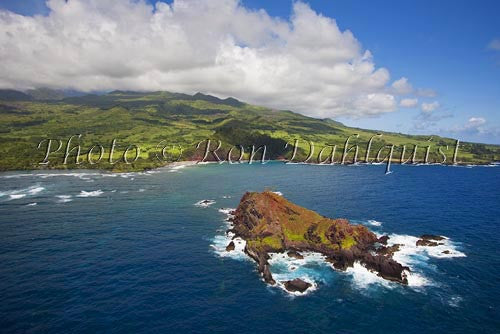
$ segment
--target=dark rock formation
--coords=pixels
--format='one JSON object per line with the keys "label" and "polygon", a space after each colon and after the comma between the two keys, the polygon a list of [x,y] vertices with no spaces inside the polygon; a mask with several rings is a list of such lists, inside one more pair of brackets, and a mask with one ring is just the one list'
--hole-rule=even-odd
{"label": "dark rock formation", "polygon": [[440,236],[433,235],[427,234],[425,234],[421,236],[420,237],[418,241],[417,239],[416,246],[434,246],[443,245],[443,243],[439,243],[435,241],[440,241],[445,239],[444,237]]}
{"label": "dark rock formation", "polygon": [[400,250],[400,244],[395,244],[391,246],[383,246],[377,249],[377,254],[385,256],[393,257],[394,253]]}
{"label": "dark rock formation", "polygon": [[385,245],[387,245],[387,242],[389,238],[389,236],[385,235],[383,236],[381,236],[378,240],[379,243]]}
{"label": "dark rock formation", "polygon": [[434,240],[438,241],[445,240],[445,237],[434,235],[429,234],[425,234],[420,236],[420,239],[429,240]]}
{"label": "dark rock formation", "polygon": [[300,292],[302,293],[312,286],[311,284],[302,280],[298,278],[296,278],[296,279],[283,282],[286,289],[291,292]]}
{"label": "dark rock formation", "polygon": [[302,259],[305,258],[298,252],[293,250],[289,251],[288,250],[287,254],[290,258],[291,257],[298,259]]}
{"label": "dark rock formation", "polygon": [[235,245],[233,241],[232,241],[227,245],[226,250],[227,251],[233,251],[235,249]]}

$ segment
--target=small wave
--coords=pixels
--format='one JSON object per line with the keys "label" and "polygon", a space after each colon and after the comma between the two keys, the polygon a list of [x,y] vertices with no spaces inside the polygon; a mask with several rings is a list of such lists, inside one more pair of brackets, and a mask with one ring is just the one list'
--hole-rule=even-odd
{"label": "small wave", "polygon": [[36,187],[31,189],[27,192],[31,195],[33,195],[37,194],[41,192],[46,188],[43,187]]}
{"label": "small wave", "polygon": [[69,176],[81,178],[84,177],[91,175],[100,175],[97,173],[25,173],[27,174],[22,174],[6,175],[0,176],[0,178],[5,178],[9,179],[13,178],[32,177],[47,178],[52,177]]}
{"label": "small wave", "polygon": [[233,213],[235,209],[231,208],[221,208],[218,210],[221,214],[222,213],[227,215],[227,220],[230,220],[228,219],[233,218]]}
{"label": "small wave", "polygon": [[462,302],[463,298],[459,296],[452,296],[448,301],[448,305],[455,308],[459,307],[461,302]]}
{"label": "small wave", "polygon": [[200,207],[206,208],[216,203],[216,201],[215,200],[211,200],[205,199],[206,200],[201,200],[195,203],[194,205]]}
{"label": "small wave", "polygon": [[172,163],[169,167],[169,172],[179,172],[180,170],[185,168],[189,166],[193,166],[197,164],[197,161],[185,161],[181,162],[176,162]]}
{"label": "small wave", "polygon": [[70,195],[58,195],[56,196],[59,200],[57,201],[60,203],[66,203],[72,201],[72,196]]}
{"label": "small wave", "polygon": [[13,194],[9,195],[9,198],[12,199],[18,199],[23,198],[27,195],[25,194]]}
{"label": "small wave", "polygon": [[34,185],[36,186],[31,186],[27,188],[11,190],[0,192],[0,197],[8,196],[9,200],[13,200],[23,198],[27,196],[32,196],[37,194],[43,191],[45,188],[38,185]]}
{"label": "small wave", "polygon": [[30,203],[25,206],[36,206],[37,204],[37,202],[32,202],[34,203]]}
{"label": "small wave", "polygon": [[82,198],[89,197],[95,197],[99,196],[103,194],[103,191],[99,190],[91,191],[84,191],[82,190],[79,195],[76,196],[79,197],[84,197]]}
{"label": "small wave", "polygon": [[185,168],[187,166],[185,165],[179,165],[177,166],[171,167],[169,170],[169,172],[173,173],[174,172],[179,172],[180,170]]}
{"label": "small wave", "polygon": [[368,220],[368,223],[373,226],[380,227],[382,224],[383,223],[375,220]]}

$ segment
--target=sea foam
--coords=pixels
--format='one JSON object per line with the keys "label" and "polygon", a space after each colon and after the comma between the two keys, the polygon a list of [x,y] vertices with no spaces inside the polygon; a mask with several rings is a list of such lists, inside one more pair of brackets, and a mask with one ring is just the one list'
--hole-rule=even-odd
{"label": "sea foam", "polygon": [[[218,211],[226,215],[226,219],[224,221],[224,226],[221,227],[221,234],[215,236],[212,240],[211,246],[216,254],[221,257],[227,257],[240,260],[249,259],[244,251],[246,245],[246,241],[238,237],[236,239],[233,232],[228,232],[233,226],[231,219],[233,217],[232,212],[235,210],[231,208],[222,208],[218,210]],[[231,241],[235,244],[235,249],[231,251],[227,251],[226,248],[230,243]]]}
{"label": "sea foam", "polygon": [[70,195],[58,195],[56,196],[59,200],[58,201],[58,203],[66,203],[72,201],[72,196]]}
{"label": "sea foam", "polygon": [[23,198],[27,196],[33,196],[38,194],[44,190],[45,190],[45,188],[38,185],[34,185],[27,188],[11,190],[4,191],[0,192],[0,197],[3,197],[8,196],[8,200],[12,200],[19,199]]}
{"label": "sea foam", "polygon": [[84,197],[82,198],[89,197],[95,197],[99,196],[103,194],[103,192],[102,190],[88,191],[83,191],[83,190],[76,196],[79,197]]}
{"label": "sea foam", "polygon": [[373,226],[380,227],[382,224],[383,223],[375,220],[368,220],[368,223]]}

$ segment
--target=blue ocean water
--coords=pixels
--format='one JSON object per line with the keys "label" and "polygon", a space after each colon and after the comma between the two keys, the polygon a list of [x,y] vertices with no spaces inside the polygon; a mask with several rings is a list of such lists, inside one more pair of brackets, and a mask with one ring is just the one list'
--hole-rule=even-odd
{"label": "blue ocean water", "polygon": [[[393,166],[394,173],[384,176],[384,166],[319,166],[270,163],[263,165],[208,165],[173,169],[165,168],[148,173],[112,174],[89,171],[12,172],[0,174],[0,331],[8,333],[115,333],[132,332],[159,333],[210,332],[233,333],[277,332],[298,333],[456,333],[499,332],[500,206],[500,167]],[[450,249],[465,256],[441,257],[424,252],[403,254],[418,275],[417,285],[409,286],[380,282],[364,272],[338,273],[319,261],[307,263],[298,270],[318,281],[317,289],[304,296],[294,297],[277,288],[269,287],[261,280],[252,261],[223,255],[216,248],[227,227],[221,208],[235,208],[244,191],[278,190],[289,200],[330,217],[344,217],[404,241],[428,232],[449,237]],[[272,270],[278,275],[287,272],[286,264],[277,261]],[[203,208],[193,204],[205,198],[216,202]]]}

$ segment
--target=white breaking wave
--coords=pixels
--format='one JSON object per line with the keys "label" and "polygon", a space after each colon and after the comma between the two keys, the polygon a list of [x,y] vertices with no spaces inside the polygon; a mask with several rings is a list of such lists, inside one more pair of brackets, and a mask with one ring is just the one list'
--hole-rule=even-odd
{"label": "white breaking wave", "polygon": [[0,193],[0,197],[8,196],[9,200],[21,199],[27,196],[32,196],[37,194],[45,190],[45,188],[38,185],[34,185],[36,186],[31,186],[27,188],[14,190],[1,191]]}
{"label": "white breaking wave", "polygon": [[29,195],[33,195],[37,194],[41,192],[46,188],[43,187],[37,187],[33,188],[29,190],[28,191]]}
{"label": "white breaking wave", "polygon": [[79,195],[76,196],[79,197],[95,197],[99,196],[103,194],[103,191],[99,190],[91,191],[84,191],[82,190]]}
{"label": "white breaking wave", "polygon": [[421,267],[426,265],[430,257],[437,258],[443,258],[466,257],[465,253],[462,252],[457,249],[457,245],[448,238],[444,237],[446,239],[436,242],[444,244],[443,245],[433,246],[416,246],[416,242],[420,239],[418,237],[407,235],[390,234],[388,242],[387,241],[388,246],[399,244],[399,251],[395,252],[392,259],[410,268],[411,272],[407,272],[408,285],[412,287],[422,287],[431,285],[435,285],[431,280],[424,276]]}
{"label": "white breaking wave", "polygon": [[207,199],[199,201],[194,204],[196,206],[205,208],[210,206],[216,203],[216,201],[214,200],[208,200]]}
{"label": "white breaking wave", "polygon": [[182,169],[183,169],[188,165],[176,165],[178,166],[174,166],[170,168],[169,172],[178,172]]}
{"label": "white breaking wave", "polygon": [[[240,238],[233,238],[235,234],[229,232],[222,235],[218,235],[214,237],[213,242],[211,246],[214,250],[217,255],[221,257],[227,257],[239,260],[248,259],[250,258],[244,253],[244,250],[246,245],[246,241]],[[226,247],[232,242],[235,244],[235,249],[231,251],[226,251]]]}
{"label": "white breaking wave", "polygon": [[374,284],[378,284],[385,287],[389,288],[393,288],[395,285],[379,276],[375,273],[369,270],[359,263],[360,262],[355,262],[353,266],[346,269],[346,273],[352,276],[353,282],[357,287],[362,288],[367,288]]}
{"label": "white breaking wave", "polygon": [[59,195],[55,196],[59,199],[58,202],[60,203],[64,203],[72,201],[72,196],[70,195]]}
{"label": "white breaking wave", "polygon": [[34,203],[30,203],[25,206],[36,206],[37,204],[37,202],[32,202]]}
{"label": "white breaking wave", "polygon": [[26,196],[26,194],[13,194],[9,195],[9,198],[12,199],[18,199],[22,198]]}
{"label": "white breaking wave", "polygon": [[440,258],[445,258],[466,257],[466,254],[458,250],[458,246],[448,238],[444,237],[446,239],[435,242],[440,243],[444,245],[432,246],[416,246],[416,242],[420,239],[418,237],[407,235],[390,234],[389,236],[388,245],[400,244],[400,250],[394,253],[393,259],[405,265],[412,267],[411,266],[419,262],[427,261],[429,257]]}
{"label": "white breaking wave", "polygon": [[234,212],[235,209],[229,208],[220,208],[218,211],[222,213],[227,215],[227,219],[225,220],[228,220],[233,217],[232,212]]}
{"label": "white breaking wave", "polygon": [[[352,276],[354,284],[359,288],[366,289],[373,285],[378,285],[392,289],[401,285],[398,283],[389,281],[383,278],[376,273],[371,271],[358,262],[355,262],[353,266],[346,269],[346,273]],[[404,271],[407,277],[408,282],[408,286],[415,288],[426,286],[430,285],[431,283],[428,279],[421,274],[416,272],[412,272]]]}
{"label": "white breaking wave", "polygon": [[[231,208],[222,208],[217,211],[226,214],[225,225],[224,223],[223,233],[215,236],[212,240],[211,246],[216,254],[221,257],[227,257],[239,260],[245,260],[250,258],[244,253],[244,249],[246,245],[246,241],[240,238],[234,238],[234,233],[226,231],[234,226],[230,220],[233,217],[231,213],[235,210]],[[231,251],[227,251],[226,248],[231,242],[231,241],[235,244],[235,249]]]}
{"label": "white breaking wave", "polygon": [[182,162],[175,162],[168,166],[169,170],[169,172],[178,172],[186,167],[191,166],[198,164],[198,162],[196,161],[184,161]]}
{"label": "white breaking wave", "polygon": [[373,226],[377,226],[378,227],[382,225],[382,222],[381,222],[374,220],[368,220],[368,223]]}

